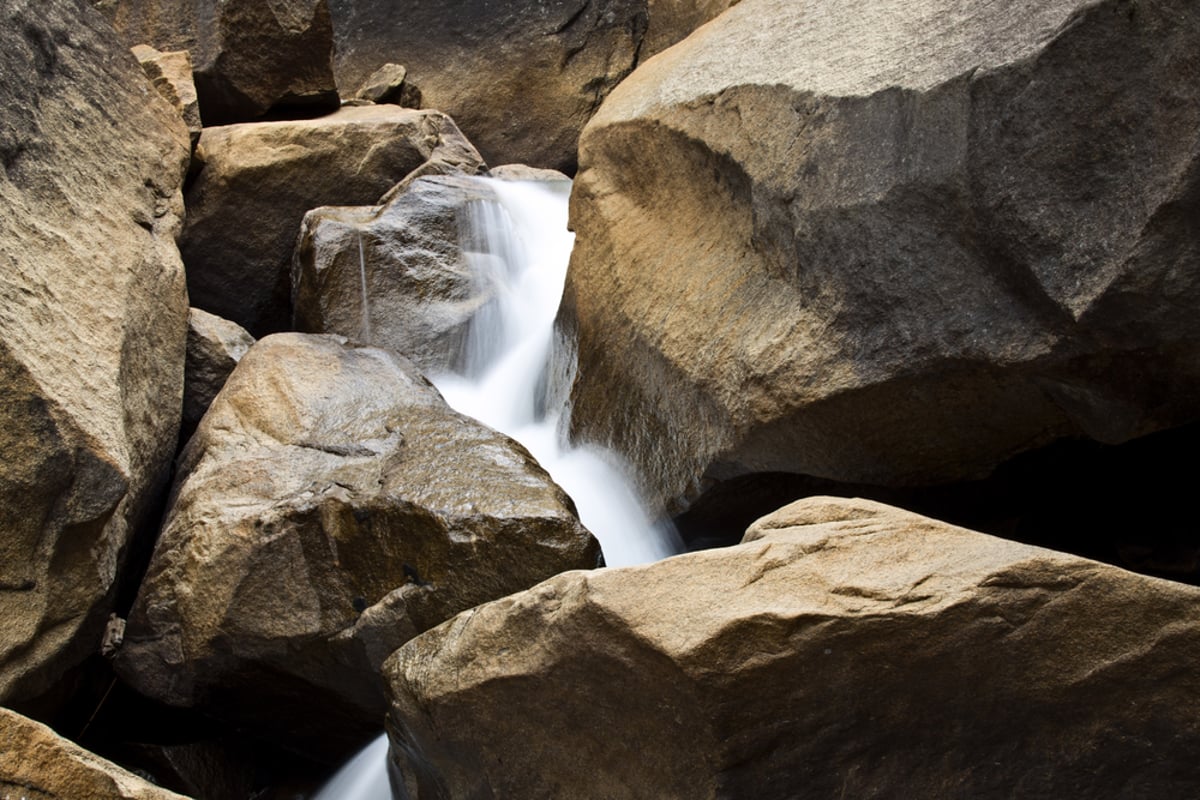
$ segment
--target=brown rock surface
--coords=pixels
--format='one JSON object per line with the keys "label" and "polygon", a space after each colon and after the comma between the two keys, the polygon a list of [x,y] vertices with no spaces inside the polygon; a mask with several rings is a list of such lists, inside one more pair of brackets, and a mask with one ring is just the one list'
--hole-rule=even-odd
{"label": "brown rock surface", "polygon": [[187,305],[183,272],[175,242],[182,211],[180,189],[189,153],[188,134],[180,118],[145,78],[136,61],[93,8],[64,0],[15,0],[0,7],[0,277],[0,577],[0,703],[13,704],[40,694],[99,646],[126,548],[162,489],[179,426]]}
{"label": "brown rock surface", "polygon": [[61,737],[48,727],[0,707],[0,797],[13,800],[125,800],[186,800],[184,796],[162,789]]}
{"label": "brown rock surface", "polygon": [[421,93],[423,107],[440,109],[451,115],[488,161],[513,161],[574,172],[578,133],[609,91],[650,53],[646,43],[648,26],[658,47],[683,37],[688,32],[673,26],[694,26],[729,3],[720,0],[617,0],[603,4],[580,0],[545,3],[505,0],[482,4],[473,0],[412,0],[400,12],[387,0],[330,0],[335,34],[334,67],[340,91],[348,97],[382,64],[401,61]]}
{"label": "brown rock surface", "polygon": [[319,206],[375,203],[392,186],[412,172],[477,172],[484,168],[477,154],[446,115],[436,111],[417,111],[386,105],[342,109],[319,119],[233,125],[204,130],[196,155],[204,165],[187,192],[188,218],[180,245],[186,265],[192,304],[237,322],[256,336],[288,328],[290,323],[290,276],[293,251],[304,213]]}
{"label": "brown rock surface", "polygon": [[346,752],[377,728],[385,708],[377,667],[403,641],[466,608],[519,590],[564,570],[596,566],[600,550],[579,522],[572,503],[520,445],[452,411],[408,362],[381,349],[354,347],[338,337],[278,334],[259,341],[237,366],[181,457],[171,510],[127,627],[117,669],[138,691],[171,705],[198,708],[327,756]]}
{"label": "brown rock surface", "polygon": [[310,114],[337,109],[338,101],[332,69],[332,30],[327,0],[115,0],[91,0],[105,14],[129,46],[149,45],[161,50],[186,50],[191,54],[201,113],[207,126],[255,120],[270,111],[302,111]]}
{"label": "brown rock surface", "polygon": [[1001,540],[867,501],[811,497],[756,522],[741,546],[679,556],[644,567],[563,574],[528,591],[473,609],[404,645],[383,667],[391,690],[391,756],[410,798],[472,797],[573,798],[1083,797],[1096,798],[1184,796],[1200,781],[1200,763],[1192,756],[1200,742],[1200,591],[1051,551]]}
{"label": "brown rock surface", "polygon": [[1200,241],[1194,221],[1200,211],[1200,7],[1186,0],[1119,2],[805,2],[744,0],[684,42],[648,62],[614,91],[584,133],[571,215],[577,238],[561,320],[579,336],[580,366],[574,393],[574,435],[608,444],[632,459],[664,502],[693,492],[698,479],[774,470],[876,484],[927,484],[982,476],[1006,457],[1062,436],[1081,435],[1112,443],[1195,419],[1200,411],[1200,316]]}
{"label": "brown rock surface", "polygon": [[199,309],[189,309],[183,404],[183,428],[190,435],[242,357],[254,343],[255,339],[237,324]]}
{"label": "brown rock surface", "polygon": [[187,51],[162,52],[145,45],[136,45],[132,49],[147,76],[162,96],[180,113],[194,141],[198,139],[202,126],[190,55]]}

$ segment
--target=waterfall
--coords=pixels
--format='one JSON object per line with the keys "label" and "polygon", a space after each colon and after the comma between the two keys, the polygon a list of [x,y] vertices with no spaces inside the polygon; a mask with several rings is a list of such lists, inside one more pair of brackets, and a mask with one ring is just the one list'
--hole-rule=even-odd
{"label": "waterfall", "polygon": [[[584,524],[599,539],[609,567],[657,561],[682,549],[672,528],[652,524],[615,455],[593,447],[572,447],[559,435],[565,408],[547,408],[547,398],[567,397],[569,387],[553,387],[549,366],[557,309],[562,293],[574,235],[567,230],[567,202],[571,185],[566,182],[509,182],[483,178],[498,200],[469,203],[461,219],[460,244],[477,282],[492,297],[471,322],[456,371],[429,376],[451,406],[520,441],[574,500]],[[386,769],[386,736],[381,736],[341,769],[313,800],[384,800],[391,798]]]}

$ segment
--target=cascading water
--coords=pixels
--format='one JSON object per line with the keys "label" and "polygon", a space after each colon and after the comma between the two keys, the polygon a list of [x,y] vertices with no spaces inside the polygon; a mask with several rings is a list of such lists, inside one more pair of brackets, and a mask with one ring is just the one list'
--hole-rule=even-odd
{"label": "cascading water", "polygon": [[[651,523],[614,456],[596,448],[571,448],[559,435],[564,409],[547,408],[549,398],[566,396],[567,392],[549,385],[554,321],[561,296],[574,235],[567,230],[568,182],[508,182],[483,178],[498,200],[470,203],[461,220],[460,244],[480,286],[491,298],[472,320],[457,372],[429,376],[451,406],[522,442],[575,502],[583,522],[599,540],[609,567],[656,561],[682,549],[672,529]],[[313,800],[391,800],[386,768],[386,737],[381,736],[339,771]]]}

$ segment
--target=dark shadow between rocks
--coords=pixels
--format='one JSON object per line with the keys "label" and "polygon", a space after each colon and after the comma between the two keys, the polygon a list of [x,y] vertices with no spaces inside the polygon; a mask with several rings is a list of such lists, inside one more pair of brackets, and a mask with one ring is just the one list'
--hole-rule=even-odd
{"label": "dark shadow between rocks", "polygon": [[796,474],[774,472],[745,475],[714,484],[674,521],[689,551],[736,544],[752,521],[792,501],[814,495],[864,497],[997,536],[1086,557],[1142,573],[1200,586],[1200,532],[1189,498],[1197,480],[1195,454],[1200,451],[1200,422],[1112,446],[1088,440],[1065,440],[1009,459],[984,480],[911,488],[898,488],[840,482]]}

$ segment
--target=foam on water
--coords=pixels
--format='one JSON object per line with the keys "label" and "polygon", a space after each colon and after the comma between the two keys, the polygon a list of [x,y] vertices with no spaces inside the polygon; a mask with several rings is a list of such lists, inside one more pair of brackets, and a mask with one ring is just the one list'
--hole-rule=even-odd
{"label": "foam on water", "polygon": [[[617,457],[596,447],[571,447],[559,434],[564,409],[544,409],[546,397],[567,397],[566,387],[548,387],[554,321],[562,293],[574,235],[567,230],[567,202],[571,185],[566,182],[509,182],[486,179],[498,202],[478,201],[469,204],[461,220],[460,243],[479,287],[492,298],[473,318],[456,372],[429,376],[451,406],[520,441],[574,500],[583,522],[600,541],[608,566],[622,566],[658,560],[682,549],[672,529],[651,523]],[[387,740],[382,735],[342,768],[313,800],[387,800],[390,796],[386,765]]]}

